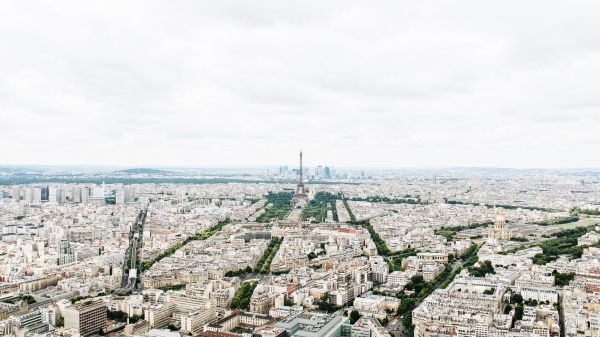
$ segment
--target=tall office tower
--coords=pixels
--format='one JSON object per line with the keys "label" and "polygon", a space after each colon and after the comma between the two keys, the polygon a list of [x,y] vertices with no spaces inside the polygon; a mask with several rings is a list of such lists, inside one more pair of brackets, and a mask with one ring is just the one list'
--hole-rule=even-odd
{"label": "tall office tower", "polygon": [[46,186],[41,189],[41,200],[44,201],[48,201],[49,199],[49,188]]}
{"label": "tall office tower", "polygon": [[13,202],[18,202],[20,199],[20,188],[18,186],[14,186],[12,189],[12,198]]}
{"label": "tall office tower", "polygon": [[73,197],[72,201],[75,203],[81,203],[82,201],[81,189],[79,186],[75,186],[74,188],[73,186]]}
{"label": "tall office tower", "polygon": [[58,187],[52,186],[53,187],[49,187],[48,200],[51,203],[58,203],[59,195],[58,197],[59,192],[58,191]]}
{"label": "tall office tower", "polygon": [[130,203],[135,201],[135,189],[132,187],[125,187],[124,190],[124,199],[125,203]]}
{"label": "tall office tower", "polygon": [[58,244],[58,265],[63,265],[75,262],[77,261],[77,255],[73,248],[67,240],[61,240]]}
{"label": "tall office tower", "polygon": [[86,186],[81,189],[81,202],[84,203],[84,204],[89,202],[89,197],[91,192],[89,187]]}
{"label": "tall office tower", "polygon": [[106,187],[104,183],[100,186],[96,186],[93,190],[91,195],[88,199],[89,202],[98,204],[102,204],[106,203],[107,199],[111,195],[107,195]]}
{"label": "tall office tower", "polygon": [[125,204],[125,193],[123,189],[119,189],[116,191],[115,198],[115,202],[117,205],[121,205]]}
{"label": "tall office tower", "polygon": [[25,188],[25,194],[24,201],[28,203],[33,203],[34,194],[33,191],[34,191],[33,187],[28,186],[28,187]]}
{"label": "tall office tower", "polygon": [[315,168],[315,177],[319,179],[324,177],[324,171],[323,166],[320,165]]}
{"label": "tall office tower", "polygon": [[95,187],[93,190],[92,194],[91,196],[95,198],[104,198],[105,194],[105,189],[102,187]]}
{"label": "tall office tower", "polygon": [[33,203],[40,204],[42,201],[42,188],[34,188],[33,193]]}
{"label": "tall office tower", "polygon": [[57,194],[58,203],[62,203],[60,204],[66,203],[66,192],[64,188],[62,187],[60,187],[56,190],[58,191]]}
{"label": "tall office tower", "polygon": [[102,301],[97,300],[88,302],[78,303],[66,308],[63,310],[64,320],[64,327],[73,329],[82,336],[85,336],[93,334],[97,332],[107,324],[107,305]]}
{"label": "tall office tower", "polygon": [[278,175],[281,176],[287,175],[288,170],[288,166],[279,166],[278,169]]}

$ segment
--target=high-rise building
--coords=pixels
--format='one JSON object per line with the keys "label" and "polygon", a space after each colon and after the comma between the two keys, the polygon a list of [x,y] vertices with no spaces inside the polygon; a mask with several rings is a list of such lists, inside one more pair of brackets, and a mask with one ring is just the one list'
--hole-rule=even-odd
{"label": "high-rise building", "polygon": [[314,174],[317,179],[321,179],[324,178],[325,172],[323,166],[319,165],[320,166],[315,167],[314,172],[316,174]]}
{"label": "high-rise building", "polygon": [[82,201],[81,193],[81,189],[79,186],[75,186],[74,188],[73,186],[73,196],[72,201],[75,203],[81,203]]}
{"label": "high-rise building", "polygon": [[83,187],[81,190],[81,202],[85,204],[88,203],[90,194],[91,194],[91,191],[89,187]]}
{"label": "high-rise building", "polygon": [[124,190],[124,202],[126,203],[130,203],[135,201],[135,191],[133,187],[125,187]]}
{"label": "high-rise building", "polygon": [[63,265],[75,262],[77,261],[77,255],[70,243],[69,241],[65,240],[61,240],[58,244],[58,265]]}
{"label": "high-rise building", "polygon": [[25,194],[24,201],[28,203],[33,203],[34,191],[33,187],[29,186],[25,188]]}
{"label": "high-rise building", "polygon": [[18,186],[14,186],[12,189],[12,198],[13,202],[18,202],[20,199],[20,188]]}
{"label": "high-rise building", "polygon": [[50,187],[49,190],[49,194],[48,201],[52,203],[65,203],[66,201],[66,195],[64,189],[61,187]]}
{"label": "high-rise building", "polygon": [[132,187],[125,187],[117,190],[115,196],[116,204],[120,204],[121,205],[126,203],[130,203],[135,201],[134,188]]}
{"label": "high-rise building", "polygon": [[281,176],[286,176],[288,173],[288,166],[279,166],[278,169],[278,175]]}
{"label": "high-rise building", "polygon": [[49,188],[46,186],[41,189],[41,200],[44,201],[48,201],[49,199]]}
{"label": "high-rise building", "polygon": [[49,187],[48,200],[51,203],[57,203],[58,201],[58,188],[53,186],[54,187]]}
{"label": "high-rise building", "polygon": [[33,193],[33,203],[40,204],[42,201],[42,193],[43,189],[39,188],[34,188]]}
{"label": "high-rise building", "polygon": [[324,172],[324,178],[326,179],[330,179],[332,178],[331,173],[330,167],[326,166],[325,165]]}
{"label": "high-rise building", "polygon": [[78,303],[66,308],[63,310],[64,320],[64,327],[74,329],[82,336],[90,335],[98,332],[102,328],[106,326],[107,320],[107,305],[102,301],[90,301],[88,302]]}
{"label": "high-rise building", "polygon": [[123,189],[120,189],[116,191],[115,198],[115,202],[117,205],[121,205],[125,204],[125,193]]}

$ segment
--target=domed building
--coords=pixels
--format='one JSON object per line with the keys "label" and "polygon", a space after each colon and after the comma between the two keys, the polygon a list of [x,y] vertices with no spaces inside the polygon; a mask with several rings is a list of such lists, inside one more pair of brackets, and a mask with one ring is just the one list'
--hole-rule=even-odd
{"label": "domed building", "polygon": [[499,208],[494,227],[489,230],[488,239],[499,241],[504,240],[508,240],[516,235],[512,230],[507,228],[506,224],[506,220],[504,214],[504,210],[501,208]]}

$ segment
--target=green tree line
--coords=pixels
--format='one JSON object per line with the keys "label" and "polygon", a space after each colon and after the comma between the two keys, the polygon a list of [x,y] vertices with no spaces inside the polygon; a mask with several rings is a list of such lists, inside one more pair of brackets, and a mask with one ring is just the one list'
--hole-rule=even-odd
{"label": "green tree line", "polygon": [[172,255],[179,249],[184,246],[188,243],[192,241],[206,240],[207,239],[222,229],[223,226],[229,223],[229,218],[219,222],[208,230],[203,232],[200,232],[192,236],[190,236],[183,241],[176,244],[170,247],[163,252],[157,256],[150,260],[144,261],[141,264],[141,273],[149,269],[157,262],[167,257]]}

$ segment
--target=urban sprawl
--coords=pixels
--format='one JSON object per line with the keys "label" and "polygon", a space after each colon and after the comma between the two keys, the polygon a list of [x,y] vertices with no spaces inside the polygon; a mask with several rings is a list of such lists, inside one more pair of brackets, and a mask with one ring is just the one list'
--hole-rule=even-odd
{"label": "urban sprawl", "polygon": [[326,166],[303,168],[301,152],[298,168],[281,167],[264,173],[192,176],[188,173],[148,169],[126,170],[70,178],[63,174],[26,173],[0,169],[0,303],[0,333],[4,336],[127,336],[168,337],[191,336],[222,337],[438,337],[447,336],[472,337],[600,337],[600,175],[589,172],[440,170],[407,172],[345,172]]}

